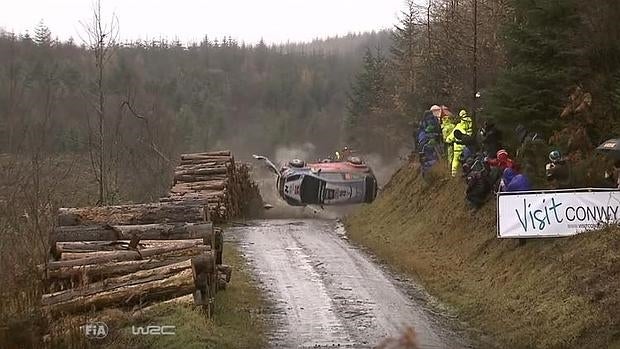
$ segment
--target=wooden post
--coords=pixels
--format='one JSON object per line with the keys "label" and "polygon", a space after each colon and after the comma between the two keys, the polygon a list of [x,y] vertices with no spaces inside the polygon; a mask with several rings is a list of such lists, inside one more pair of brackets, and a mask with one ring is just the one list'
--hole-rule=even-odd
{"label": "wooden post", "polygon": [[214,308],[214,303],[213,305],[216,289],[217,275],[216,271],[215,258],[213,252],[209,252],[193,257],[191,261],[192,268],[192,272],[196,289],[199,292],[195,292],[195,299],[199,300],[196,304],[203,306],[210,318],[213,314]]}

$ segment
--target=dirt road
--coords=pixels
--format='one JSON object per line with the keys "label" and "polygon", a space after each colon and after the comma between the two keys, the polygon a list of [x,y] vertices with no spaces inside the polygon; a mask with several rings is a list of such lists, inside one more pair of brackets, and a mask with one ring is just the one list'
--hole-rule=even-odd
{"label": "dirt road", "polygon": [[346,239],[343,228],[334,220],[266,220],[251,223],[247,226],[233,228],[228,231],[227,239],[238,241],[256,276],[274,303],[270,317],[275,329],[270,337],[273,347],[282,348],[348,347],[353,348],[364,348],[373,347],[389,336],[397,336],[403,328],[410,326],[415,328],[421,348],[459,348],[468,347],[462,337],[445,327],[446,320],[432,313],[425,305],[423,292],[409,282],[405,283],[393,277],[364,253],[350,244]]}

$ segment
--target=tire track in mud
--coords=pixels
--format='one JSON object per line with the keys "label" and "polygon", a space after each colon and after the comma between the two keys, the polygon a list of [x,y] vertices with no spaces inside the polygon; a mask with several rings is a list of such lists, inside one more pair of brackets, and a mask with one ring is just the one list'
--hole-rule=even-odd
{"label": "tire track in mud", "polygon": [[253,222],[250,226],[233,228],[227,231],[227,238],[237,240],[255,275],[273,302],[269,318],[275,330],[270,335],[270,342],[274,348],[305,348],[328,347],[372,348],[387,337],[398,336],[403,329],[408,326],[415,328],[421,348],[467,348],[466,341],[454,332],[448,329],[415,298],[410,297],[396,280],[362,252],[343,238],[343,231],[334,220],[268,220]]}

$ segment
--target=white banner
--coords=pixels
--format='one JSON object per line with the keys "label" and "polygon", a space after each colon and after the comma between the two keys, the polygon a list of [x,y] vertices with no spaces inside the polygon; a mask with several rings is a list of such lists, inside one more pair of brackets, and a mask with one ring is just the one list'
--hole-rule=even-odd
{"label": "white banner", "polygon": [[582,232],[599,228],[609,223],[620,222],[620,191],[616,190],[594,189],[577,189],[573,190],[528,192],[499,193],[497,199],[497,237],[502,238],[523,238],[562,237],[575,235]]}

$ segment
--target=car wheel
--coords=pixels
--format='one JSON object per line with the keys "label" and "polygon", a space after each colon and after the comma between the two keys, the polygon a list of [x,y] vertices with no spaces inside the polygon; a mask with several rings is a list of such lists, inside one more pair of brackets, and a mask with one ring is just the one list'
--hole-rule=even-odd
{"label": "car wheel", "polygon": [[299,159],[294,159],[289,162],[289,165],[293,167],[300,168],[304,167],[305,165],[304,161],[303,161]]}
{"label": "car wheel", "polygon": [[375,177],[371,175],[365,177],[365,202],[368,203],[372,203],[376,197],[378,188],[377,182]]}

